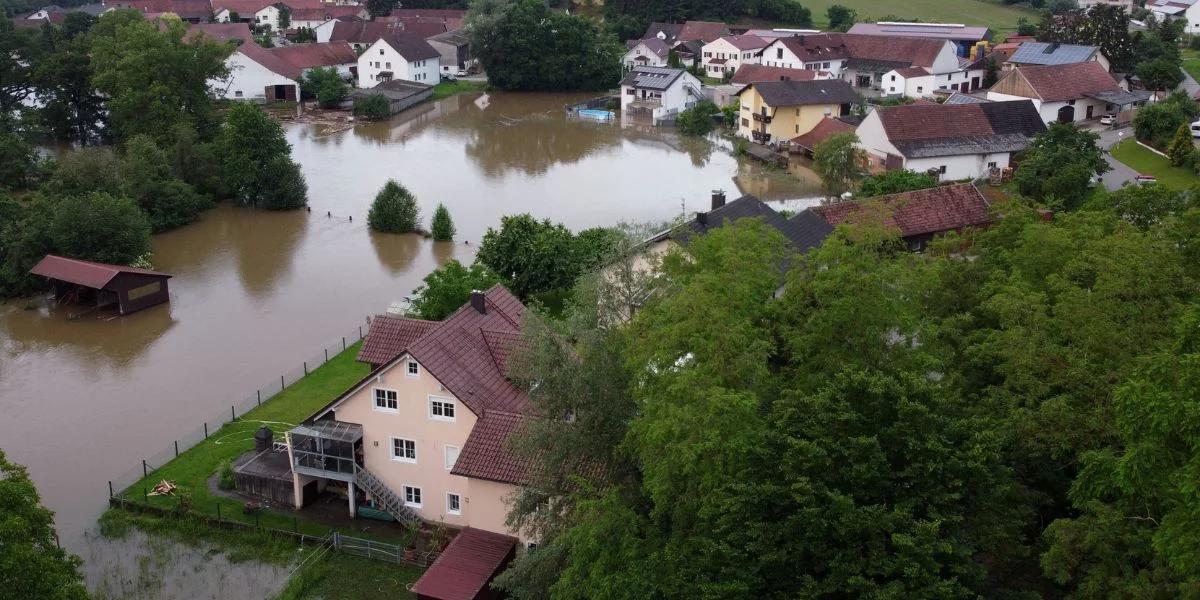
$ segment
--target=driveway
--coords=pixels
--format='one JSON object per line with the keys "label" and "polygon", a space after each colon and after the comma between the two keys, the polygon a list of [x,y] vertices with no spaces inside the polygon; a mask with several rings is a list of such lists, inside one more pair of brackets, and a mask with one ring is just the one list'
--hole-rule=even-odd
{"label": "driveway", "polygon": [[1191,97],[1195,95],[1197,91],[1200,91],[1200,84],[1189,74],[1185,71],[1181,69],[1184,78],[1176,89],[1183,90]]}
{"label": "driveway", "polygon": [[1106,189],[1112,191],[1133,183],[1135,178],[1139,173],[1130,167],[1112,157],[1110,151],[1113,146],[1123,140],[1132,137],[1132,128],[1124,127],[1115,130],[1107,129],[1100,132],[1099,145],[1103,152],[1103,157],[1109,165],[1111,170],[1104,173],[1100,178]]}

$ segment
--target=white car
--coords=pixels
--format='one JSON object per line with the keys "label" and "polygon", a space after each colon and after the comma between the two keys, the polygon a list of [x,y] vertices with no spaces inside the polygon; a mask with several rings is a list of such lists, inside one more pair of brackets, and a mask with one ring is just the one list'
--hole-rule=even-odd
{"label": "white car", "polygon": [[1103,125],[1111,125],[1115,124],[1116,120],[1116,114],[1106,114],[1100,118],[1100,123]]}
{"label": "white car", "polygon": [[1200,120],[1192,123],[1191,122],[1190,129],[1193,139],[1194,138],[1200,137]]}

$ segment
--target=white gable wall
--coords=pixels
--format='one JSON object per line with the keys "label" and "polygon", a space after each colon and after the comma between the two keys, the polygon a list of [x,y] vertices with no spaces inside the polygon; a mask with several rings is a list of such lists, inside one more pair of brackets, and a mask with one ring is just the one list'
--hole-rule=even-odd
{"label": "white gable wall", "polygon": [[[727,73],[734,73],[741,64],[759,64],[760,58],[758,54],[761,49],[740,50],[735,46],[724,39],[720,38],[703,46],[702,55],[702,64],[708,76],[720,78]],[[715,60],[725,59],[722,64],[711,63]]]}
{"label": "white gable wall", "polygon": [[[625,53],[622,59],[622,63],[626,69],[631,69],[636,66],[649,66],[666,67],[668,60],[664,57],[660,57],[648,48],[642,43],[640,43]],[[646,60],[635,60],[639,57],[643,57]]]}
{"label": "white gable wall", "polygon": [[220,99],[266,101],[265,89],[267,86],[284,85],[298,86],[296,81],[267,69],[243,54],[236,51],[225,61],[230,73],[225,79],[215,79],[208,82],[209,86]]}
{"label": "white gable wall", "polygon": [[330,41],[334,26],[338,21],[333,19],[312,27],[313,31],[316,36],[316,41],[322,43]]}
{"label": "white gable wall", "polygon": [[410,61],[405,58],[385,40],[378,40],[358,57],[358,87],[363,88],[371,88],[386,80],[380,74],[386,72],[392,72],[391,79],[401,79],[435,85],[440,81],[439,70],[440,58],[433,58]]}

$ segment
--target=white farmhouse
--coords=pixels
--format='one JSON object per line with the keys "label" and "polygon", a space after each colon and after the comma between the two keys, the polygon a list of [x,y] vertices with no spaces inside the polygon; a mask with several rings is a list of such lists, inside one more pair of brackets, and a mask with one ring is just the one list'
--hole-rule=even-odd
{"label": "white farmhouse", "polygon": [[321,43],[292,44],[268,49],[267,51],[283,60],[300,71],[301,76],[306,75],[309,70],[316,68],[334,68],[343,79],[353,80],[358,57],[347,42],[331,42]]}
{"label": "white farmhouse", "polygon": [[735,73],[742,64],[759,64],[759,55],[769,42],[763,38],[751,35],[731,35],[722,37],[704,45],[702,51],[702,66],[709,77],[722,78],[729,74]]}
{"label": "white farmhouse", "polygon": [[237,47],[225,63],[229,70],[228,76],[208,82],[210,89],[215,96],[222,99],[267,102],[288,100],[295,101],[299,100],[299,86],[300,70],[251,40],[247,40]]}
{"label": "white farmhouse", "polygon": [[682,69],[675,69],[659,67],[636,67],[624,76],[621,82],[621,106],[623,114],[630,117],[647,119],[656,123],[671,118],[679,112],[691,107],[698,101],[706,99],[701,82],[695,77]]}
{"label": "white farmhouse", "polygon": [[1145,91],[1124,91],[1102,65],[1096,62],[1089,61],[1062,65],[1017,67],[1006,72],[987,92],[988,100],[1031,100],[1046,124],[1054,121],[1073,122],[1102,117],[1106,114],[1127,110],[1145,103],[1151,94]]}
{"label": "white farmhouse", "polygon": [[440,81],[440,53],[425,40],[416,34],[398,30],[390,30],[368,47],[358,58],[358,84],[360,88],[371,88],[381,82],[397,79],[412,81],[434,85]]}
{"label": "white farmhouse", "polygon": [[902,169],[935,174],[942,180],[976,179],[988,175],[992,168],[1003,169],[1009,167],[1011,155],[1027,147],[1034,136],[1046,129],[1032,102],[1019,101],[966,104],[918,104],[879,108],[867,115],[856,131],[862,147],[868,155],[869,167],[873,172]]}
{"label": "white farmhouse", "polygon": [[1184,29],[1185,33],[1193,34],[1200,33],[1200,2],[1196,0],[1147,0],[1145,6],[1159,21],[1168,20],[1182,20],[1186,22]]}
{"label": "white farmhouse", "polygon": [[270,26],[273,31],[278,31],[280,27],[280,7],[271,0],[217,0],[212,3],[214,22],[248,21],[259,27]]}
{"label": "white farmhouse", "polygon": [[1110,63],[1097,46],[1038,42],[1034,41],[1021,42],[1016,51],[1004,62],[1004,69],[1022,66],[1058,65],[1092,61],[1101,64],[1107,72],[1112,69]]}
{"label": "white farmhouse", "polygon": [[638,67],[667,67],[671,49],[663,40],[657,37],[652,37],[640,40],[631,40],[627,42],[628,50],[622,58],[622,63],[626,71]]}

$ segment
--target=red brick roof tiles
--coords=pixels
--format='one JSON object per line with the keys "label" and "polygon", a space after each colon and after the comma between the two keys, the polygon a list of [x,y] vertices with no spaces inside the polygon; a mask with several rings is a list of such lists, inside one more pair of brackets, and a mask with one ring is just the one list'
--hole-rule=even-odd
{"label": "red brick roof tiles", "polygon": [[811,209],[832,225],[868,221],[874,218],[874,207],[881,207],[884,215],[883,222],[885,226],[898,229],[903,237],[909,237],[948,232],[974,226],[986,225],[992,221],[988,201],[973,184],[966,183],[901,193],[855,201],[849,201],[815,207]]}
{"label": "red brick roof tiles", "polygon": [[1023,66],[1015,68],[1006,77],[1022,75],[1044,103],[1082,98],[1087,94],[1108,91],[1121,91],[1120,87],[1105,68],[1097,62],[1089,61],[1080,63],[1040,66]]}
{"label": "red brick roof tiles", "polygon": [[126,266],[101,263],[53,255],[47,255],[30,270],[32,274],[77,284],[91,288],[100,289],[106,285],[114,278],[123,273],[128,273],[157,276],[167,278],[172,277],[167,274],[150,270]]}
{"label": "red brick roof tiles", "polygon": [[517,538],[468,527],[461,530],[434,562],[414,584],[411,591],[419,597],[441,600],[475,600],[493,578],[514,555]]}
{"label": "red brick roof tiles", "polygon": [[742,64],[735,73],[730,83],[743,85],[756,82],[792,80],[797,81],[810,81],[815,79],[824,72],[815,70],[785,68],[754,64]]}
{"label": "red brick roof tiles", "polygon": [[522,485],[528,481],[529,469],[527,462],[512,453],[508,446],[509,440],[521,427],[524,417],[518,414],[495,411],[488,411],[475,424],[451,472],[455,475],[489,480],[517,485]]}
{"label": "red brick roof tiles", "polygon": [[355,360],[375,365],[380,365],[390,362],[402,354],[413,343],[437,326],[438,322],[388,315],[378,315],[371,322],[369,332]]}
{"label": "red brick roof tiles", "polygon": [[855,126],[835,118],[828,117],[824,117],[813,129],[806,133],[796,137],[791,140],[791,144],[812,151],[816,145],[824,141],[836,133],[852,133],[856,130]]}
{"label": "red brick roof tiles", "polygon": [[332,41],[323,43],[316,43],[294,44],[266,49],[272,54],[298,69],[306,69],[318,67],[328,67],[351,64],[357,64],[358,56],[346,41]]}
{"label": "red brick roof tiles", "polygon": [[832,33],[781,38],[777,41],[785,46],[799,58],[806,61],[820,61],[852,58],[869,60],[901,62],[917,66],[932,67],[935,60],[943,51],[949,42],[943,40]]}

